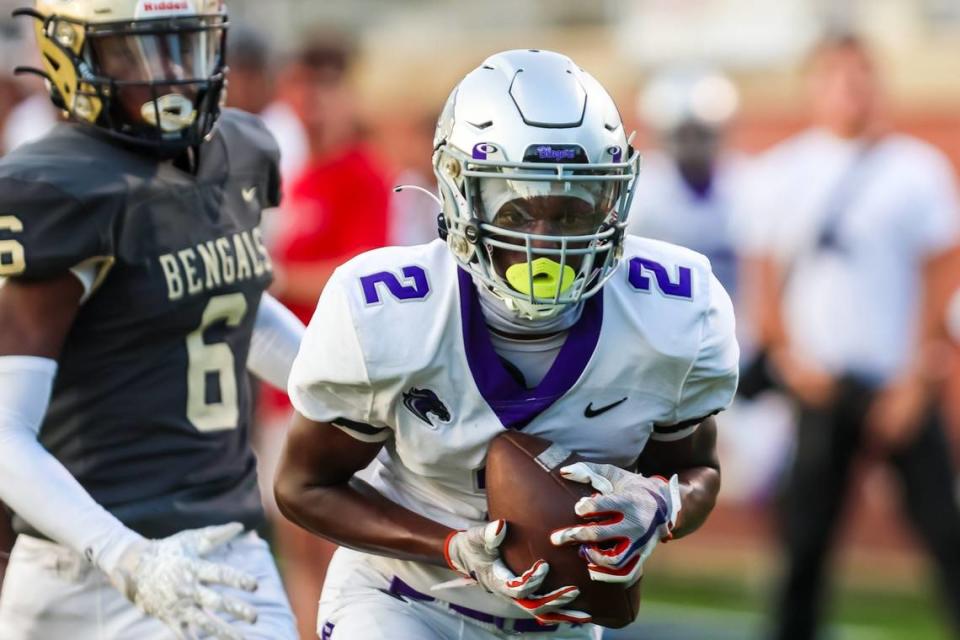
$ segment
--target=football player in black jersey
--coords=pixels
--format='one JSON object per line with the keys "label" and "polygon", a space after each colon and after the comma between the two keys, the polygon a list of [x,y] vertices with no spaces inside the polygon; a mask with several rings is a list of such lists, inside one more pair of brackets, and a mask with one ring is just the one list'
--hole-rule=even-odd
{"label": "football player in black jersey", "polygon": [[254,460],[249,444],[251,398],[246,369],[283,388],[303,327],[264,292],[273,275],[259,229],[262,210],[279,203],[278,152],[274,140],[255,116],[220,108],[226,74],[223,45],[228,20],[221,0],[39,0],[34,7],[16,12],[34,18],[43,64],[52,99],[71,121],[0,161],[0,319],[0,499],[12,509],[18,534],[0,600],[0,634],[6,640],[203,637],[283,640],[296,637],[291,613],[267,546],[252,531],[262,518]]}

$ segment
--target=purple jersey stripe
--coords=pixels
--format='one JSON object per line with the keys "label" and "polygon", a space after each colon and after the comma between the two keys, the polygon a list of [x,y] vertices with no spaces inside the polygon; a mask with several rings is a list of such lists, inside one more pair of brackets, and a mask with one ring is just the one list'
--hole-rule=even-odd
{"label": "purple jersey stripe", "polygon": [[470,274],[460,268],[458,273],[462,329],[465,350],[469,366],[478,390],[505,427],[512,429],[522,429],[570,390],[581,377],[593,355],[599,340],[603,316],[603,298],[602,291],[585,302],[582,316],[572,328],[556,360],[541,383],[531,390],[521,386],[503,365],[494,348]]}

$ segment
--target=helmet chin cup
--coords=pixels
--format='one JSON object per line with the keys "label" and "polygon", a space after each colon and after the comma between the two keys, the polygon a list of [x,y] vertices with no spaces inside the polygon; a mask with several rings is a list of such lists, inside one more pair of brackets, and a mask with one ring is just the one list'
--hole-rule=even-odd
{"label": "helmet chin cup", "polygon": [[146,123],[160,129],[165,133],[175,133],[183,130],[193,125],[197,117],[197,113],[194,103],[188,98],[180,94],[173,93],[164,95],[156,99],[143,104],[141,108],[141,115]]}

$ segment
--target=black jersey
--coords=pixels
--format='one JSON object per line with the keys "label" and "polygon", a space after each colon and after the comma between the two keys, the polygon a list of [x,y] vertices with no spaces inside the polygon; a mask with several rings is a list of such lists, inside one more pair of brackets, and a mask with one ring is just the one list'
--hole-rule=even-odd
{"label": "black jersey", "polygon": [[[249,445],[251,394],[245,370],[252,330],[261,295],[272,279],[271,264],[259,230],[262,210],[279,202],[278,151],[274,141],[257,117],[226,109],[214,136],[200,148],[195,174],[118,146],[87,126],[64,124],[36,143],[23,147],[0,161],[0,276],[42,280],[81,265],[95,264],[100,275],[90,296],[84,301],[62,351],[51,403],[40,433],[41,442],[75,476],[95,500],[136,531],[153,538],[187,529],[236,520],[255,527],[262,517],[253,455]],[[15,519],[17,530],[31,532],[30,524]]]}

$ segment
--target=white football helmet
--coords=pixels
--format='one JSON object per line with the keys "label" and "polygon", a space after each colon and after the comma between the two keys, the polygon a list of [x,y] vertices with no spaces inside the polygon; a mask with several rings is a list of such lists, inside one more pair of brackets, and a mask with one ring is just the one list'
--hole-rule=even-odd
{"label": "white football helmet", "polygon": [[466,76],[452,92],[439,120],[435,140],[434,166],[442,201],[442,221],[447,242],[458,262],[491,291],[520,319],[545,320],[597,293],[613,273],[622,254],[623,235],[640,158],[631,146],[614,102],[601,85],[566,56],[548,51],[516,50],[496,54]]}

